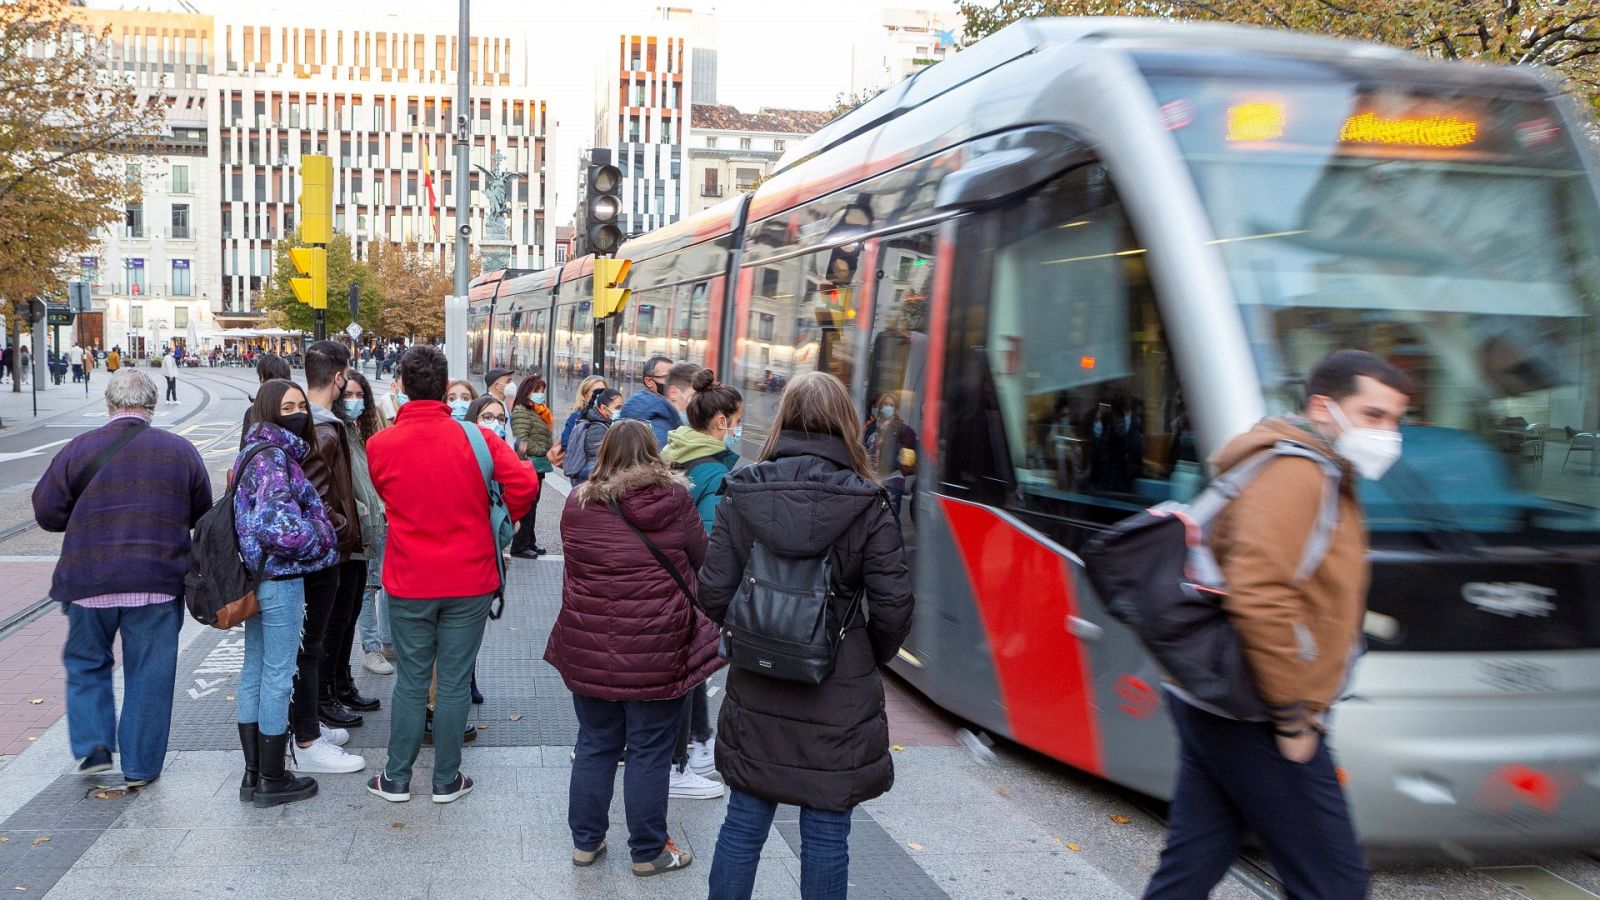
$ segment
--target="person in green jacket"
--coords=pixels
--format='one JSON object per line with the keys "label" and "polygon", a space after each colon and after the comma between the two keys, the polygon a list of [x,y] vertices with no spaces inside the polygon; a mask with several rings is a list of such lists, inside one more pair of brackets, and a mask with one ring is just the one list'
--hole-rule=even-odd
{"label": "person in green jacket", "polygon": [[[690,493],[708,533],[712,530],[718,506],[723,498],[725,478],[738,462],[742,430],[743,398],[737,390],[717,382],[711,369],[702,369],[692,381],[693,394],[686,409],[689,424],[670,431],[662,456],[667,462],[685,473],[690,482]],[[680,729],[679,748],[671,774],[669,796],[687,798],[696,797],[694,779],[704,780],[715,771],[714,740],[709,718],[707,685],[703,683],[694,688]]]}
{"label": "person in green jacket", "polygon": [[[553,468],[547,455],[552,446],[553,416],[547,404],[547,384],[539,373],[531,373],[518,384],[510,414],[510,427],[513,445],[521,458],[531,461],[540,485]],[[535,525],[539,493],[513,539],[511,550],[513,557],[535,559],[548,551],[538,546]]]}

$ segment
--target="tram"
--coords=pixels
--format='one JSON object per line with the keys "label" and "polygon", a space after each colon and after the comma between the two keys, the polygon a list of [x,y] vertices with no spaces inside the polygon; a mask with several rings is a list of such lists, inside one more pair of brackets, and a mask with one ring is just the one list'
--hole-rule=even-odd
{"label": "tram", "polygon": [[1592,846],[1600,837],[1600,210],[1584,121],[1554,84],[1530,69],[1431,62],[1393,49],[1241,27],[1110,19],[1021,21],[876,97],[804,141],[756,191],[623,245],[633,296],[624,312],[597,323],[589,316],[591,258],[533,274],[487,273],[471,288],[471,363],[545,372],[556,400],[569,404],[582,377],[600,369],[613,386],[636,391],[642,361],[658,353],[711,366],[746,398],[742,455],[758,454],[788,378],[818,368],[849,384],[865,416],[889,395],[921,446],[900,518],[918,586],[914,628],[894,668],[939,706],[990,731],[1120,785],[1167,797],[1174,781],[1175,740],[1160,708],[1159,671],[1097,601],[1075,552],[1096,532],[1145,506],[1197,493],[1208,455],[1263,416],[1299,409],[1308,368],[1336,347],[1366,348],[1396,363],[1419,383],[1400,463],[1381,481],[1359,485],[1373,538],[1368,647],[1333,733],[1360,835],[1371,846],[1441,848]]}

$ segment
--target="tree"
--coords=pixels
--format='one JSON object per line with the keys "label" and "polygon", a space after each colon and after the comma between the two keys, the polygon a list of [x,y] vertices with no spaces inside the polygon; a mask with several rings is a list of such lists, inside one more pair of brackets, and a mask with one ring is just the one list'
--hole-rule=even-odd
{"label": "tree", "polygon": [[1570,0],[1535,2],[1524,0],[1359,0],[1037,0],[1001,0],[997,2],[958,1],[967,41],[975,41],[1023,17],[1144,15],[1174,19],[1227,21],[1373,41],[1412,50],[1435,58],[1470,59],[1509,64],[1548,66],[1566,77],[1593,107],[1600,98],[1600,0]]}
{"label": "tree", "polygon": [[64,293],[63,283],[71,274],[69,254],[94,245],[97,230],[117,222],[127,204],[140,199],[139,181],[125,177],[126,154],[141,153],[147,140],[160,134],[165,108],[158,98],[142,97],[131,80],[115,77],[108,62],[109,30],[93,34],[78,22],[66,0],[13,0],[0,5],[0,150],[0,308],[13,335],[20,334],[21,305],[35,295]]}
{"label": "tree", "polygon": [[[383,297],[376,277],[367,265],[354,258],[350,238],[342,233],[335,233],[327,248],[328,284],[327,328],[330,335],[345,329],[351,321],[348,311],[348,293],[351,282],[358,284],[358,322],[365,331],[377,331],[383,309]],[[269,320],[277,326],[313,333],[316,311],[296,300],[289,280],[299,275],[288,256],[289,248],[303,246],[298,229],[287,238],[276,243],[272,278],[262,296],[262,307],[269,311]]]}
{"label": "tree", "polygon": [[370,256],[370,264],[376,276],[383,299],[383,310],[377,330],[379,334],[392,337],[430,338],[444,335],[444,298],[453,291],[453,273],[442,266],[433,256],[422,254],[398,244],[373,244]]}
{"label": "tree", "polygon": [[846,114],[882,93],[886,89],[881,87],[874,89],[866,89],[854,92],[840,92],[836,97],[833,107],[829,110],[830,120],[836,119]]}

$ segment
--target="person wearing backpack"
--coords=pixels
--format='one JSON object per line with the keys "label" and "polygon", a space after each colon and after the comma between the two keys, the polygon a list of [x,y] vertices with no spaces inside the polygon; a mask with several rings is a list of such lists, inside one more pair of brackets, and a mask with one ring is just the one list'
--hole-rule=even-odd
{"label": "person wearing backpack", "polygon": [[592,393],[588,406],[570,432],[564,449],[562,468],[574,487],[584,483],[590,476],[597,462],[599,450],[609,427],[618,420],[623,403],[621,393],[615,389],[603,388]]}
{"label": "person wearing backpack", "polygon": [[572,431],[575,426],[582,418],[595,392],[605,389],[607,385],[603,377],[596,375],[591,375],[584,378],[580,383],[575,402],[565,420],[557,445],[561,448],[565,447]]}
{"label": "person wearing backpack", "polygon": [[[686,475],[690,483],[690,495],[708,535],[712,528],[717,508],[723,498],[725,479],[739,460],[737,449],[742,435],[742,397],[737,390],[715,381],[715,373],[703,368],[692,381],[693,395],[687,406],[689,424],[672,430],[662,456],[666,461]],[[708,780],[715,771],[714,737],[709,718],[707,685],[701,682],[692,693],[678,743],[679,755],[674,759],[672,797],[689,799],[705,796],[714,784],[716,797],[721,797],[721,785]]]}
{"label": "person wearing backpack", "polygon": [[527,514],[539,487],[530,470],[504,441],[476,425],[457,422],[445,402],[448,366],[442,352],[420,343],[404,352],[397,370],[408,397],[393,425],[372,436],[367,445],[370,476],[387,511],[389,528],[382,569],[382,584],[389,597],[390,629],[397,653],[387,760],[383,771],[368,780],[368,791],[394,803],[410,799],[412,770],[424,737],[429,683],[436,664],[438,687],[434,718],[433,802],[448,803],[472,790],[472,780],[460,771],[462,739],[468,716],[471,673],[494,596],[502,587],[500,551],[490,514],[494,512],[475,434],[512,522]]}
{"label": "person wearing backpack", "polygon": [[[510,413],[510,431],[519,456],[530,461],[541,484],[553,467],[547,455],[552,445],[553,416],[547,404],[546,381],[537,373],[531,373],[517,387]],[[538,545],[535,524],[537,512],[537,498],[534,506],[522,521],[512,546],[512,555],[519,558],[534,559],[548,552]]]}
{"label": "person wearing backpack", "polygon": [[848,884],[848,836],[853,808],[888,791],[894,780],[882,683],[876,668],[894,658],[910,629],[913,594],[900,531],[883,488],[874,481],[863,447],[860,422],[845,386],[826,372],[808,372],[795,377],[786,387],[759,462],[729,473],[700,577],[699,604],[725,631],[747,597],[740,591],[752,561],[770,554],[792,564],[817,558],[830,579],[828,629],[841,629],[827,675],[816,685],[772,677],[732,664],[718,723],[716,767],[732,790],[710,872],[711,898],[750,898],[777,803],[800,806],[802,893],[806,898],[845,898]]}
{"label": "person wearing backpack", "polygon": [[1364,898],[1369,878],[1326,739],[1328,709],[1338,698],[1359,653],[1368,579],[1367,536],[1354,478],[1379,479],[1401,453],[1399,426],[1413,389],[1408,378],[1385,360],[1358,350],[1340,350],[1320,361],[1306,380],[1307,401],[1302,416],[1268,418],[1227,444],[1212,464],[1220,476],[1290,441],[1338,464],[1337,521],[1319,563],[1305,577],[1298,571],[1315,532],[1329,476],[1314,458],[1284,455],[1267,463],[1212,520],[1208,543],[1228,588],[1222,602],[1267,715],[1260,721],[1241,720],[1204,707],[1175,684],[1167,684],[1168,705],[1179,739],[1179,770],[1169,815],[1167,843],[1144,898],[1202,898],[1220,881],[1239,852],[1243,830],[1255,832],[1291,897]]}
{"label": "person wearing backpack", "polygon": [[687,867],[694,854],[678,847],[667,832],[669,773],[686,693],[720,667],[716,629],[692,601],[694,570],[704,561],[707,539],[682,477],[662,462],[649,426],[627,419],[608,429],[591,479],[570,493],[560,521],[565,557],[562,603],[544,655],[571,691],[580,729],[572,765],[568,819],[574,842],[573,864],[588,867],[606,852],[605,837],[618,760],[625,754],[624,794],[634,875],[644,877]]}
{"label": "person wearing backpack", "polygon": [[[167,751],[184,589],[191,548],[191,530],[213,503],[210,476],[190,440],[150,425],[158,401],[156,385],[145,373],[130,368],[109,378],[104,394],[107,423],[72,439],[54,457],[32,492],[33,515],[43,531],[65,534],[48,596],[61,603],[68,625],[61,658],[66,671],[66,703],[70,745],[84,775],[111,770],[113,752],[121,752],[121,769],[130,785],[147,783],[160,775]],[[125,689],[120,722],[113,691],[113,645],[120,634]]]}
{"label": "person wearing backpack", "polygon": [[261,613],[246,620],[244,659],[236,694],[238,730],[246,768],[239,799],[263,808],[304,799],[317,793],[317,781],[285,772],[290,707],[305,614],[305,576],[336,564],[339,554],[337,536],[319,494],[304,473],[302,463],[313,450],[315,439],[308,400],[300,387],[286,380],[271,380],[262,386],[252,406],[252,424],[243,450],[231,471],[235,528],[240,554],[247,569],[263,573],[255,594]]}

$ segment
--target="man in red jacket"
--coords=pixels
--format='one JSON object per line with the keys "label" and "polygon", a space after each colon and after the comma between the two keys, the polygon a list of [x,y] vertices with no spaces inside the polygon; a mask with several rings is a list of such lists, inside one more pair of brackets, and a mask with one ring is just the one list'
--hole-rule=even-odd
{"label": "man in red jacket", "polygon": [[[424,736],[428,687],[436,663],[438,684],[434,715],[433,801],[449,802],[471,790],[472,780],[460,773],[461,741],[468,714],[470,674],[478,652],[493,593],[501,587],[490,524],[487,490],[469,438],[443,401],[449,374],[444,356],[429,346],[415,346],[402,356],[397,371],[410,399],[399,409],[395,425],[376,433],[367,445],[371,479],[386,506],[389,530],[381,583],[391,599],[390,620],[397,659],[387,763],[383,772],[369,780],[368,791],[395,802],[409,800],[412,768]],[[494,471],[513,522],[528,514],[540,488],[530,469],[503,440],[484,432]]]}

